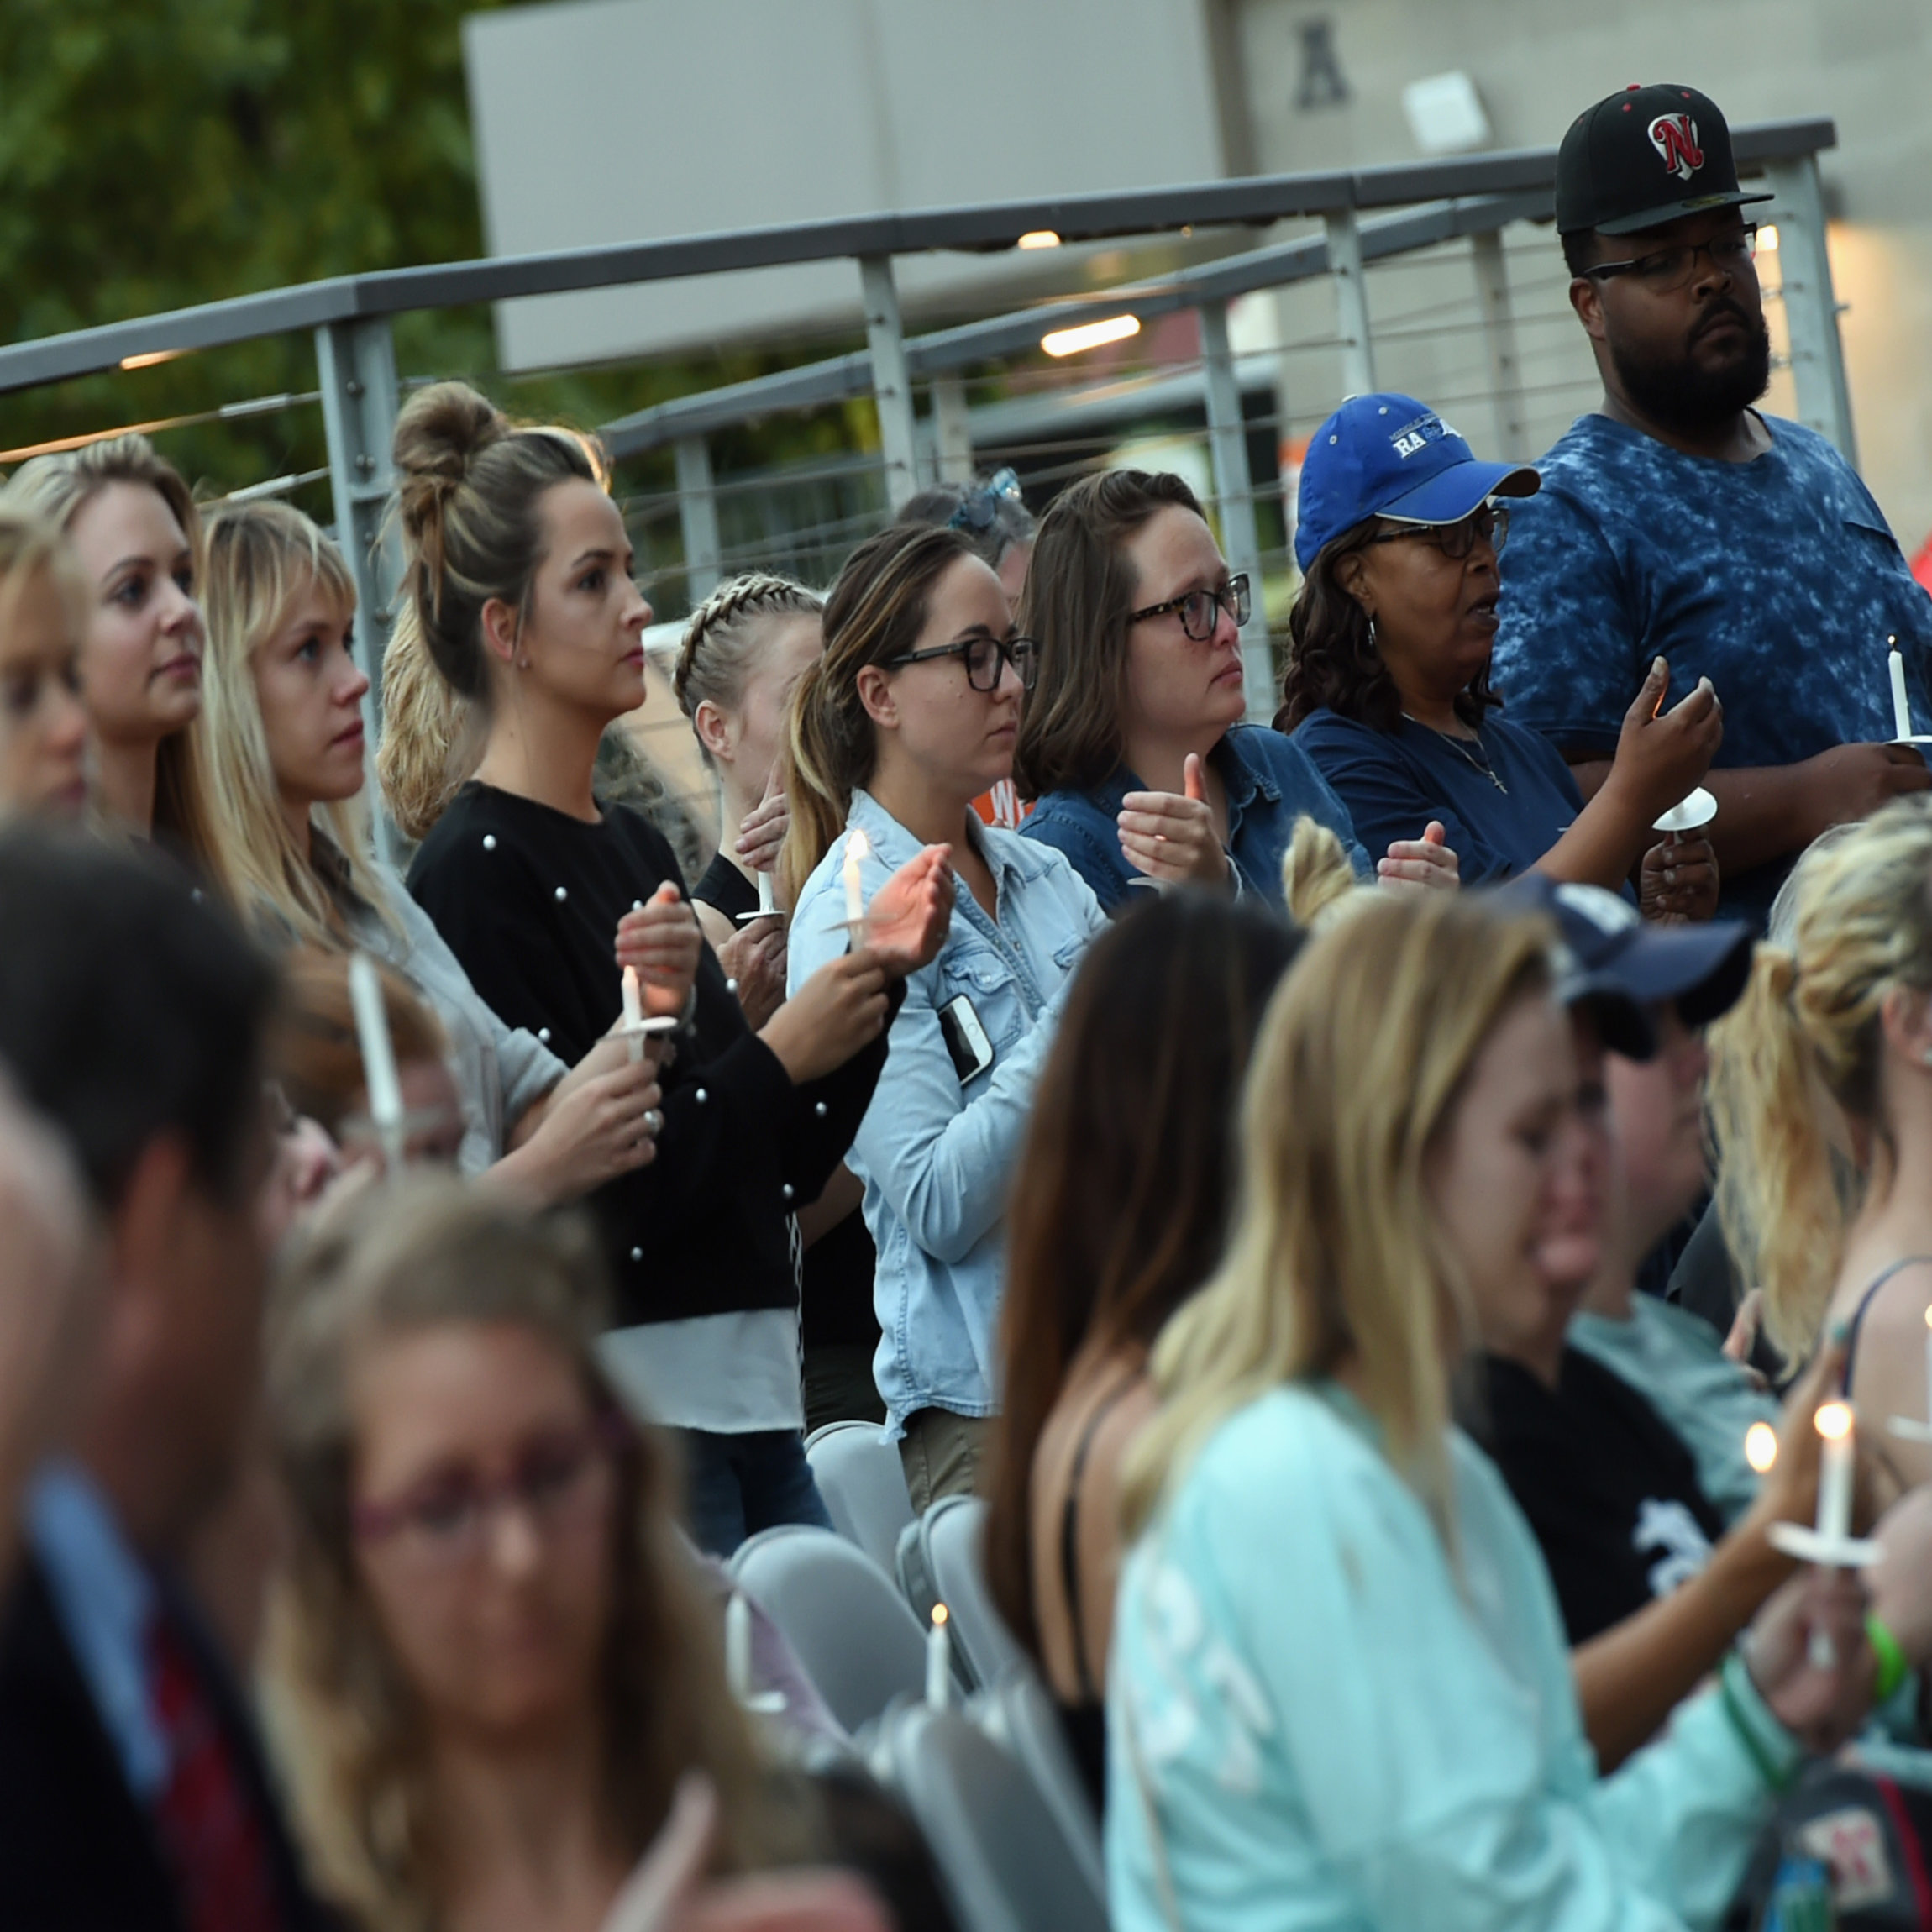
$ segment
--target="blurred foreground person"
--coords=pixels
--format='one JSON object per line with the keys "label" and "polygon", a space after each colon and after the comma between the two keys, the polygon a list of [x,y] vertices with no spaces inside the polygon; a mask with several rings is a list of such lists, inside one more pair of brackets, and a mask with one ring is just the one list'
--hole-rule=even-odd
{"label": "blurred foreground person", "polygon": [[[270,1350],[271,1413],[294,1518],[294,1557],[270,1624],[271,1692],[316,1871],[332,1902],[365,1932],[513,1928],[593,1932],[672,1815],[681,1781],[699,1774],[715,1795],[716,1847],[696,1863],[702,1880],[837,1858],[836,1831],[818,1786],[768,1762],[726,1687],[717,1633],[671,1514],[673,1473],[664,1439],[633,1422],[597,1362],[596,1341],[605,1319],[603,1270],[590,1230],[573,1220],[538,1221],[505,1201],[424,1175],[324,1214],[303,1240],[277,1297]],[[888,1921],[867,1888],[842,1874],[794,1875],[777,1887],[701,1890],[686,1908],[696,1926],[793,1925],[876,1932]]]}
{"label": "blurred foreground person", "polygon": [[1042,1667],[1099,1809],[1105,1779],[1104,1695],[1119,1560],[1119,1476],[1126,1451],[1156,1407],[1147,1356],[1167,1317],[1209,1278],[1220,1258],[1233,1195],[1235,1113],[1250,1051],[1271,993],[1297,949],[1298,935],[1266,909],[1184,890],[1133,909],[1098,940],[1081,967],[1041,1081],[1009,1215],[1008,1271],[1001,1328],[1002,1402],[988,1478],[988,1578],[1005,1620]]}
{"label": "blurred foreground person", "polygon": [[242,1700],[174,1569],[197,1530],[231,1488],[255,1408],[265,1256],[257,1205],[270,1152],[262,1098],[260,1048],[273,983],[266,966],[185,882],[150,860],[80,837],[18,829],[0,836],[0,1061],[72,1147],[105,1228],[107,1256],[97,1360],[71,1415],[67,1452],[36,1474],[27,1504],[24,1559],[0,1628],[0,1913],[9,1924],[186,1932],[299,1928],[315,1923]]}
{"label": "blurred foreground person", "polygon": [[21,811],[77,818],[88,806],[88,721],[80,693],[79,652],[92,605],[92,589],[71,549],[55,530],[30,512],[0,503],[0,818]]}
{"label": "blurred foreground person", "polygon": [[[1153,1370],[1166,1403],[1130,1458],[1125,1509],[1138,1542],[1121,1577],[1110,1714],[1109,1873],[1115,1926],[1491,1929],[1715,1922],[1739,1883],[1756,1833],[1805,1750],[1840,1743],[1867,1705],[1871,1672],[1856,1579],[1808,1573],[1774,1595],[1712,1690],[1681,1708],[1668,1737],[1599,1780],[1580,1724],[1567,1649],[1546,1568],[1499,1473],[1449,1423],[1450,1374],[1470,1346],[1469,1284],[1528,1307],[1595,1254],[1586,1230],[1548,1226],[1590,1152],[1568,1018],[1552,999],[1551,927],[1464,899],[1375,901],[1312,940],[1271,1008],[1249,1076],[1242,1124],[1242,1210],[1221,1272],[1163,1332]],[[1807,1661],[1811,1631],[1830,1632],[1838,1662],[1826,1669]]]}

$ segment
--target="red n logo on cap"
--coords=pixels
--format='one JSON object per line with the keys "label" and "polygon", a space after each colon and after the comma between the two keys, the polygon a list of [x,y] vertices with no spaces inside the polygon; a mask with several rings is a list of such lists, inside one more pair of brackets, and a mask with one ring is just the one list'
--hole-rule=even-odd
{"label": "red n logo on cap", "polygon": [[1667,170],[1687,182],[1704,161],[1695,123],[1687,113],[1659,117],[1648,127],[1649,138],[1664,160]]}

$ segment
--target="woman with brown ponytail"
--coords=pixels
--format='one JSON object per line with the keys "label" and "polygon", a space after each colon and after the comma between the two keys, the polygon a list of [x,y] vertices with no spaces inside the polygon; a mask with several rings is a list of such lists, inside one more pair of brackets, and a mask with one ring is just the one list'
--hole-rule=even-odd
{"label": "woman with brown ponytail", "polygon": [[1796,907],[1788,945],[1760,943],[1743,1000],[1712,1029],[1711,1101],[1719,1152],[1718,1206],[1726,1242],[1746,1281],[1762,1285],[1765,1331],[1788,1360],[1809,1357],[1830,1321],[1849,1324],[1844,1388],[1860,1414],[1859,1446],[1879,1467],[1878,1507],[1932,1477],[1932,1446],[1898,1439],[1886,1426],[1888,1418],[1928,1419],[1927,1323],[1932,1304],[1932,808],[1924,799],[1900,800],[1805,855],[1788,885]]}
{"label": "woman with brown ponytail", "polygon": [[[592,778],[603,731],[643,701],[642,633],[651,612],[631,578],[632,549],[591,445],[566,431],[514,426],[467,386],[443,383],[412,396],[396,426],[396,457],[409,578],[393,655],[416,695],[389,712],[396,745],[384,772],[449,795],[412,864],[408,884],[492,1008],[574,1061],[617,1018],[624,966],[665,978],[680,960],[690,995],[669,1002],[678,1050],[664,1073],[656,1160],[594,1195],[618,1283],[619,1327],[604,1343],[612,1373],[683,1439],[697,1539],[722,1555],[753,1530],[782,1520],[826,1520],[801,1451],[792,1214],[822,1190],[872,1096],[900,979],[929,956],[944,922],[942,881],[925,874],[899,889],[897,927],[830,963],[753,1034],[692,919],[670,847],[639,813],[600,801]],[[464,727],[465,750],[452,758],[423,659],[446,686],[441,716]]]}
{"label": "woman with brown ponytail", "polygon": [[874,918],[893,869],[932,854],[955,869],[961,882],[943,944],[910,978],[877,1095],[854,1139],[849,1163],[864,1185],[864,1217],[879,1252],[874,1296],[883,1335],[874,1370],[916,1508],[974,1486],[997,1399],[995,1383],[1005,1196],[1019,1158],[1037,1080],[1074,967],[1105,919],[1092,892],[1061,853],[980,823],[972,801],[1011,773],[1022,692],[1033,682],[1036,646],[1016,633],[1000,580],[953,529],[895,526],[858,548],[839,575],[824,612],[825,654],[798,682],[790,715],[789,830],[780,870],[795,904],[789,973],[794,990],[846,946],[846,923],[870,895]]}

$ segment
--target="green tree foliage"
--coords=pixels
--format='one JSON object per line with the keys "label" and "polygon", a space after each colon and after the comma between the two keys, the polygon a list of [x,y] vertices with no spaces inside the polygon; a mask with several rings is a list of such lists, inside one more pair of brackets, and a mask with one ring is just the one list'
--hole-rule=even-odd
{"label": "green tree foliage", "polygon": [[[477,0],[8,0],[0,9],[0,340],[16,341],[344,273],[474,256],[483,252],[459,26]],[[312,341],[301,334],[192,354],[155,366],[0,396],[0,449],[117,425],[162,420],[316,386]],[[505,382],[496,375],[489,312],[468,309],[398,318],[398,366],[410,375],[475,376],[516,412],[591,424],[667,396],[759,372],[774,360],[749,355]],[[165,431],[156,442],[204,491],[214,492],[324,464],[321,412],[314,405]],[[758,438],[765,459],[869,441],[869,411],[782,426]],[[638,486],[668,483],[669,460],[638,466]],[[325,485],[296,499],[326,518]]]}

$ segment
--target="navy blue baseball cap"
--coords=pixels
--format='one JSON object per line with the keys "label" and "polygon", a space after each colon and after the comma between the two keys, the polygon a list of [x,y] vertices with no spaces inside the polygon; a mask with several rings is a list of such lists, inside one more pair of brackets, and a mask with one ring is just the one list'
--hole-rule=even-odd
{"label": "navy blue baseball cap", "polygon": [[1591,1011],[1604,1046],[1625,1058],[1647,1061],[1656,1049],[1648,1009],[1662,1002],[1674,1002],[1685,1025],[1700,1028],[1721,1016],[1741,995],[1750,974],[1754,948],[1754,930],[1742,921],[1721,921],[1667,926],[1645,921],[1628,899],[1594,885],[1558,882],[1532,871],[1499,890],[1498,900],[1515,911],[1542,911],[1555,918],[1562,946],[1557,996],[1565,1005],[1581,1005]]}
{"label": "navy blue baseball cap", "polygon": [[1425,404],[1404,394],[1380,393],[1348,398],[1310,438],[1301,470],[1294,553],[1305,574],[1323,547],[1374,516],[1422,525],[1451,524],[1470,515],[1494,494],[1526,497],[1540,488],[1540,475],[1532,466],[1478,461],[1467,441]]}

